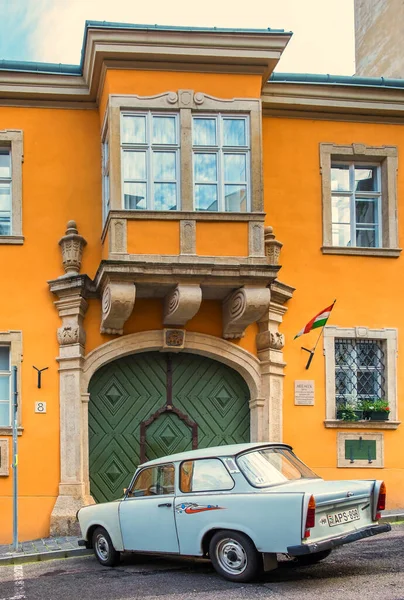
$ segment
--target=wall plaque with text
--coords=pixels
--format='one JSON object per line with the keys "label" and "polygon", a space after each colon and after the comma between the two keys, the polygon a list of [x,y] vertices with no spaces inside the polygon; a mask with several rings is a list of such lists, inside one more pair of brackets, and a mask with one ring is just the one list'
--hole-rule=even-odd
{"label": "wall plaque with text", "polygon": [[295,405],[314,405],[314,401],[315,387],[314,380],[295,380]]}

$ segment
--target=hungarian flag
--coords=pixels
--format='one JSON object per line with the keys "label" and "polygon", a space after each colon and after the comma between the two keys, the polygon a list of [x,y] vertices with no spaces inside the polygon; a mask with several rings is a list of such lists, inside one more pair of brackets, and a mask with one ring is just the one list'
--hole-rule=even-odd
{"label": "hungarian flag", "polygon": [[331,305],[324,309],[310,320],[303,329],[298,332],[294,339],[295,339],[302,335],[307,333],[316,328],[323,327],[326,323],[334,306],[335,300]]}

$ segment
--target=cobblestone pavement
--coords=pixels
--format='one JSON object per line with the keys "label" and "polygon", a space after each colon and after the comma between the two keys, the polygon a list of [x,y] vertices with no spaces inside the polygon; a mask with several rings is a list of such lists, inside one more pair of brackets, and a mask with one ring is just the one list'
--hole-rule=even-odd
{"label": "cobblestone pavement", "polygon": [[19,562],[27,562],[37,560],[43,560],[49,558],[60,558],[92,553],[86,549],[78,546],[78,537],[72,536],[61,536],[55,537],[41,538],[36,540],[21,542],[18,546],[18,551],[16,552],[13,544],[7,545],[0,545],[0,564],[15,564]]}

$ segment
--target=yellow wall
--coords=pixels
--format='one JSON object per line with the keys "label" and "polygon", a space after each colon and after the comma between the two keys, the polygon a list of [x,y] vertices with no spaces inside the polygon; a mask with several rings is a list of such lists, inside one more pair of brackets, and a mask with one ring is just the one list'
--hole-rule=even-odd
{"label": "yellow wall", "polygon": [[[402,258],[396,259],[350,256],[323,255],[321,251],[322,241],[322,217],[321,178],[319,164],[319,142],[326,142],[347,145],[357,142],[378,146],[387,145],[399,145],[399,156],[404,146],[404,131],[402,127],[391,125],[370,124],[272,118],[265,118],[263,126],[264,144],[264,186],[266,215],[266,224],[273,226],[276,237],[282,243],[280,280],[296,288],[281,329],[286,336],[284,355],[287,364],[284,385],[284,441],[291,444],[299,455],[319,474],[327,478],[383,478],[387,484],[389,508],[404,506],[404,473],[403,464],[404,430],[400,427],[394,431],[384,431],[385,450],[385,469],[365,469],[337,468],[336,442],[338,430],[325,428],[325,379],[324,360],[320,343],[309,371],[304,370],[309,355],[300,346],[312,348],[318,336],[318,329],[294,341],[294,336],[314,315],[337,299],[328,324],[342,327],[397,328],[401,331],[404,326],[404,314],[401,308],[401,300],[404,289]],[[294,380],[309,379],[315,381],[315,403],[314,407],[294,405]],[[404,341],[399,334],[397,381],[399,413],[402,417],[404,409],[402,394],[404,383],[404,371],[402,361]],[[398,201],[404,197],[404,170],[398,169]],[[399,240],[404,240],[404,219],[399,219]],[[404,212],[399,205],[399,215]]]}

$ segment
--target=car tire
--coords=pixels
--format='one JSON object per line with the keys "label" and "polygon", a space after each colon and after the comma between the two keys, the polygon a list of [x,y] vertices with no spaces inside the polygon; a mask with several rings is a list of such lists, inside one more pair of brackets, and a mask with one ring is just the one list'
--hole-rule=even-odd
{"label": "car tire", "polygon": [[323,560],[329,556],[332,550],[328,549],[329,550],[325,550],[310,554],[304,555],[298,557],[294,557],[293,561],[296,565],[301,566],[307,566],[315,564]]}
{"label": "car tire", "polygon": [[92,540],[94,552],[97,559],[103,566],[114,566],[118,564],[120,559],[120,552],[116,551],[113,545],[110,537],[107,531],[102,527],[97,527],[93,534]]}
{"label": "car tire", "polygon": [[256,578],[259,573],[262,569],[262,557],[257,551],[251,539],[244,534],[229,530],[222,530],[213,535],[209,545],[209,555],[214,568],[223,577],[228,580],[235,582],[248,582]]}

